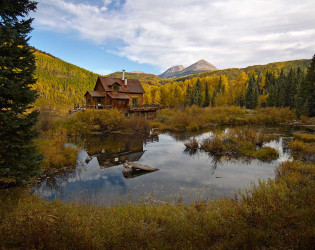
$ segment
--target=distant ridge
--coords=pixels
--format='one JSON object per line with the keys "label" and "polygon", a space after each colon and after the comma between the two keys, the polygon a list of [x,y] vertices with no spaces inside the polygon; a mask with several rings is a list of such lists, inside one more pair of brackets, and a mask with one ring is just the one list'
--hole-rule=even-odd
{"label": "distant ridge", "polygon": [[174,66],[170,68],[160,75],[159,76],[159,77],[164,78],[174,78],[182,76],[186,76],[192,74],[194,74],[207,71],[213,71],[218,69],[213,65],[205,60],[201,59],[195,63],[185,68],[181,65],[177,66]]}
{"label": "distant ridge", "polygon": [[132,71],[129,73],[138,74],[146,74],[142,71]]}

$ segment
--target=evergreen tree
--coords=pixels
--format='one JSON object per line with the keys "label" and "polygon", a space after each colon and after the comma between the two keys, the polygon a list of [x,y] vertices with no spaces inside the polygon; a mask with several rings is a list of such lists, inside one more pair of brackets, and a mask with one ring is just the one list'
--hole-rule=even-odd
{"label": "evergreen tree", "polygon": [[[258,101],[258,91],[257,86],[254,75],[252,75],[249,80],[246,96],[245,101],[245,105],[247,109],[252,109],[256,108]],[[257,92],[256,90],[257,88]]]}
{"label": "evergreen tree", "polygon": [[216,92],[214,91],[213,91],[211,99],[211,106],[214,107],[215,103]]}
{"label": "evergreen tree", "polygon": [[314,112],[315,106],[315,54],[312,59],[311,63],[307,71],[305,79],[301,80],[297,88],[296,101],[296,111],[298,116],[302,115],[311,116],[315,115],[315,110]]}
{"label": "evergreen tree", "polygon": [[184,105],[187,106],[191,106],[192,104],[192,89],[188,83],[187,89],[186,87],[185,101]]}
{"label": "evergreen tree", "polygon": [[0,177],[5,178],[13,178],[19,183],[35,175],[39,172],[39,163],[41,157],[37,154],[36,149],[32,142],[37,133],[33,128],[37,120],[38,111],[27,112],[36,98],[36,92],[30,88],[36,81],[34,77],[35,65],[34,55],[32,49],[28,44],[28,33],[32,30],[31,25],[32,19],[26,17],[30,11],[35,11],[37,3],[27,0],[3,0],[0,4],[0,59],[1,63],[0,68],[0,172]]}
{"label": "evergreen tree", "polygon": [[258,83],[255,83],[253,93],[253,99],[254,97],[253,102],[253,106],[255,109],[258,105],[259,95],[259,87]]}
{"label": "evergreen tree", "polygon": [[280,75],[277,80],[277,88],[278,86],[277,94],[278,92],[277,101],[277,107],[281,107],[285,106],[285,101],[287,97],[287,90],[288,90],[286,85],[287,81],[285,80],[287,80],[283,70],[282,68]]}
{"label": "evergreen tree", "polygon": [[295,105],[294,98],[296,90],[296,72],[291,68],[286,79],[286,96],[284,106],[292,108],[294,108]]}
{"label": "evergreen tree", "polygon": [[202,94],[202,88],[201,83],[199,79],[199,77],[195,85],[193,95],[192,104],[199,106],[201,106]]}
{"label": "evergreen tree", "polygon": [[306,87],[308,94],[306,98],[307,98],[308,102],[307,106],[309,111],[309,116],[314,116],[315,114],[315,54],[314,54],[310,65],[307,71],[306,78]]}
{"label": "evergreen tree", "polygon": [[277,92],[278,88],[277,87],[276,78],[274,72],[271,72],[267,71],[266,76],[265,90],[268,95],[267,102],[269,107],[270,106],[276,106],[277,96]]}
{"label": "evergreen tree", "polygon": [[222,76],[220,75],[219,81],[217,89],[218,94],[219,93],[221,93],[222,89]]}
{"label": "evergreen tree", "polygon": [[209,88],[209,84],[210,83],[206,82],[205,91],[205,96],[204,107],[208,107],[210,105],[210,101]]}

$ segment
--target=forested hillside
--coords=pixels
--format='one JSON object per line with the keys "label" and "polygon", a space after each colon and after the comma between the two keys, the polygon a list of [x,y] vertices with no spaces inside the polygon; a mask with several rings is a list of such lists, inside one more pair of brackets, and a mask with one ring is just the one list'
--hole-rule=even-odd
{"label": "forested hillside", "polygon": [[301,59],[303,60],[297,60],[281,62],[277,62],[271,63],[264,65],[259,65],[249,66],[245,68],[233,68],[221,70],[212,71],[204,72],[184,77],[177,78],[176,81],[182,81],[187,79],[191,79],[197,77],[214,76],[224,74],[229,79],[233,79],[237,77],[241,72],[247,72],[245,73],[253,72],[253,71],[257,74],[265,72],[268,69],[279,74],[283,68],[284,71],[288,71],[292,68],[295,69],[300,68],[301,70],[305,70],[308,66],[309,65],[311,60],[305,59]]}
{"label": "forested hillside", "polygon": [[73,107],[74,104],[82,104],[84,99],[84,95],[87,90],[93,89],[97,78],[97,74],[91,72],[69,63],[63,61],[53,56],[36,50],[34,53],[36,57],[36,65],[37,67],[36,72],[37,82],[34,88],[39,92],[39,97],[34,105],[39,106],[46,106],[69,107]]}
{"label": "forested hillside", "polygon": [[[132,73],[127,72],[126,71],[125,76],[127,79],[138,79],[142,85],[143,84],[156,85],[156,86],[164,84],[169,82],[169,80],[160,78],[160,77],[153,74],[139,73]],[[122,77],[122,72],[115,72],[106,76],[118,78]]]}
{"label": "forested hillside", "polygon": [[[151,74],[126,73],[126,78],[130,78],[138,79],[142,84],[146,92],[144,98],[145,102],[160,104],[161,108],[168,107],[180,107],[193,105],[206,106],[238,105],[253,108],[263,106],[287,106],[294,108],[298,105],[303,105],[296,102],[296,94],[298,91],[298,87],[305,77],[306,69],[312,60],[298,60],[294,61],[272,63],[265,65],[258,65],[240,69],[229,69],[200,73],[183,78],[171,79],[162,79],[155,75]],[[35,106],[54,106],[66,108],[72,107],[76,104],[84,104],[84,95],[87,90],[92,90],[97,78],[97,74],[91,72],[61,60],[51,55],[35,50],[37,70],[36,71],[37,82],[35,86],[39,93],[39,97],[36,102]],[[117,72],[107,75],[111,77],[121,77],[121,72]],[[253,94],[253,103],[249,104]],[[248,94],[250,90],[252,94]],[[251,89],[248,90],[249,85]]]}
{"label": "forested hillside", "polygon": [[144,88],[146,92],[144,98],[145,102],[159,104],[162,108],[191,106],[194,105],[203,107],[212,106],[240,106],[252,109],[259,107],[285,107],[296,108],[298,114],[309,115],[313,115],[314,103],[314,86],[311,79],[307,80],[311,74],[307,74],[307,68],[310,64],[311,60],[296,60],[298,61],[283,62],[253,66],[242,69],[229,69],[192,75],[184,78],[178,78],[166,84],[159,86],[155,86],[144,84]]}

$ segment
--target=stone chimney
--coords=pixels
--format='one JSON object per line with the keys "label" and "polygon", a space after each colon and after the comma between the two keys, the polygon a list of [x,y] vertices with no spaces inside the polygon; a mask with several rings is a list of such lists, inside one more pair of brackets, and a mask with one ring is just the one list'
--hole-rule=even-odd
{"label": "stone chimney", "polygon": [[125,70],[123,68],[122,73],[122,79],[124,82],[125,78]]}

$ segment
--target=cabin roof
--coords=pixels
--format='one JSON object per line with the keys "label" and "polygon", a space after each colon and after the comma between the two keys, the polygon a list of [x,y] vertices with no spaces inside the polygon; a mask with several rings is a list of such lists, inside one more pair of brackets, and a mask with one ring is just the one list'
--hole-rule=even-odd
{"label": "cabin roof", "polygon": [[88,93],[93,97],[106,97],[106,93],[105,92],[97,91],[87,91],[85,95],[89,94]]}
{"label": "cabin roof", "polygon": [[127,88],[125,88],[123,80],[119,78],[115,78],[105,77],[100,76],[98,77],[103,87],[106,92],[112,91],[112,89],[108,87],[114,84],[114,83],[118,83],[120,85],[119,90],[119,92],[128,93],[143,93],[145,92],[138,79],[127,79]]}
{"label": "cabin roof", "polygon": [[113,99],[122,99],[127,100],[125,99],[130,99],[130,97],[124,93],[123,93],[107,92],[107,95],[111,97]]}
{"label": "cabin roof", "polygon": [[121,83],[120,83],[116,81],[110,84],[107,85],[109,86],[113,86],[111,85],[117,84],[121,86]]}

